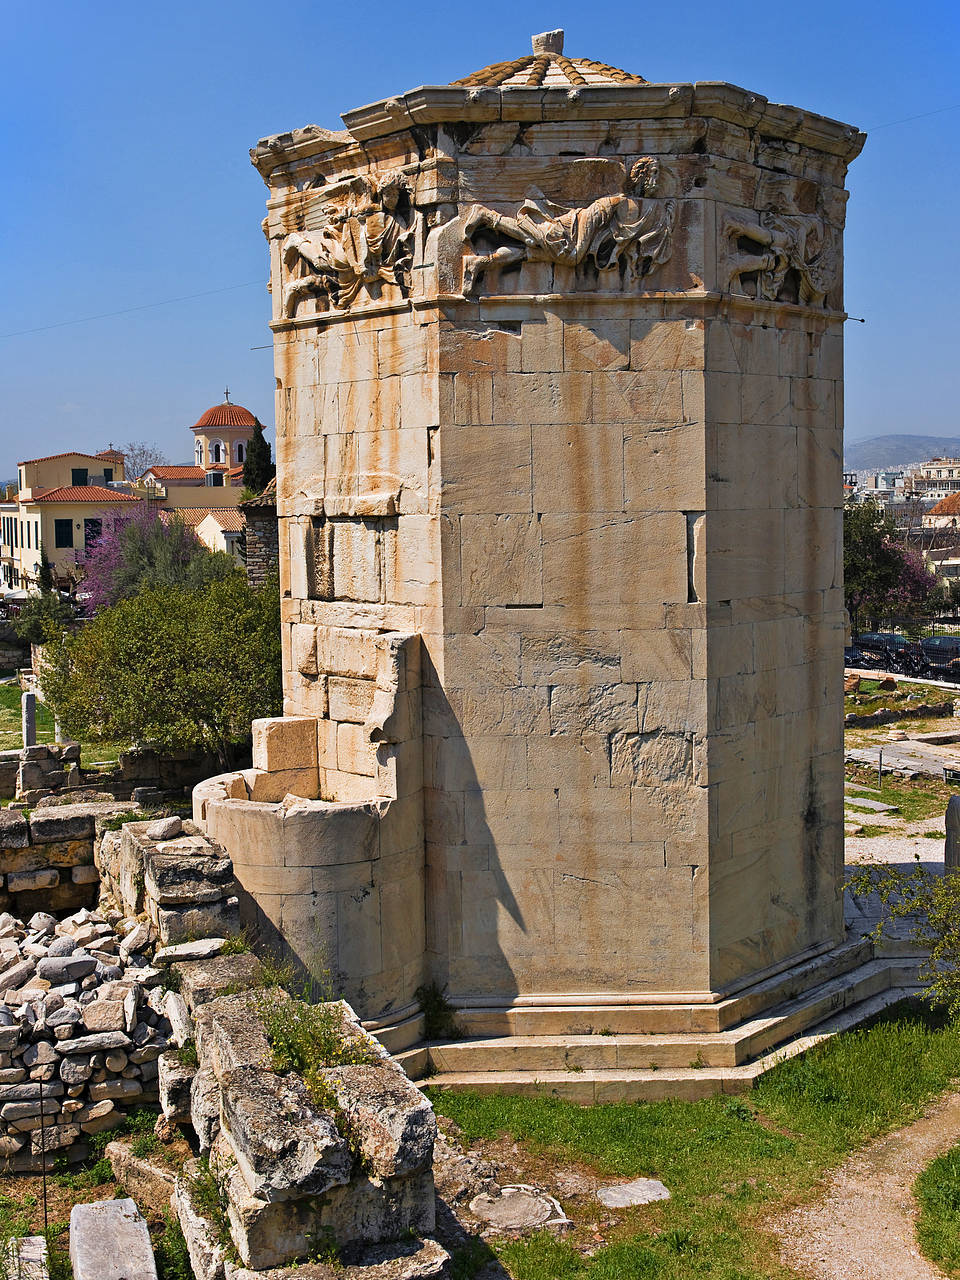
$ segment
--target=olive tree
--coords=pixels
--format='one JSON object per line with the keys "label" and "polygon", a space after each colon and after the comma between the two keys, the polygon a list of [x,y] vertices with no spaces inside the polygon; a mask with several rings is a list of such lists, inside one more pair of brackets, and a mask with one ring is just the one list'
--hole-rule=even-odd
{"label": "olive tree", "polygon": [[190,749],[212,752],[224,768],[230,767],[248,741],[252,719],[279,714],[281,707],[279,593],[276,579],[258,590],[250,587],[241,573],[195,588],[163,586],[148,589],[99,612],[78,634],[61,636],[49,645],[39,679],[43,700],[69,734],[79,740],[132,740],[165,750]]}

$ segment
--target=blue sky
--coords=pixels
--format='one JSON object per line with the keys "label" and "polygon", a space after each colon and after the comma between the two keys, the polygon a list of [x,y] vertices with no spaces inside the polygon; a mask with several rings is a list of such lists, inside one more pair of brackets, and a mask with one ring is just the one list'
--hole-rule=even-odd
{"label": "blue sky", "polygon": [[[265,189],[247,155],[257,138],[309,123],[337,128],[339,112],[424,83],[443,83],[483,65],[525,53],[532,32],[564,26],[568,53],[618,64],[653,81],[725,80],[873,131],[862,156],[851,166],[846,247],[847,310],[868,323],[847,325],[847,437],[906,431],[960,435],[955,369],[958,362],[954,296],[958,243],[960,110],[939,110],[960,105],[960,10],[955,2],[770,4],[708,3],[585,6],[581,3],[389,4],[177,1],[146,7],[105,0],[53,0],[38,11],[27,5],[6,6],[1,37],[0,134],[7,175],[0,214],[0,375],[3,393],[0,479],[12,476],[17,459],[75,447],[95,449],[134,439],[154,440],[174,462],[190,459],[190,424],[230,386],[232,397],[273,425],[272,358],[269,345],[266,246],[260,231]],[[142,307],[82,324],[65,322]]]}

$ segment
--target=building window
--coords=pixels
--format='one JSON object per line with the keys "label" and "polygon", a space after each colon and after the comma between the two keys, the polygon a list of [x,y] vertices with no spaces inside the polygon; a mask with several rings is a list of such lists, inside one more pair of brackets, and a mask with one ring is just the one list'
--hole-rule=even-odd
{"label": "building window", "polygon": [[26,523],[26,541],[25,545],[27,548],[31,548],[31,527],[29,519]]}
{"label": "building window", "polygon": [[102,531],[102,520],[99,518],[84,518],[84,549],[89,550],[92,545],[101,537]]}
{"label": "building window", "polygon": [[86,487],[88,484],[88,468],[73,468],[71,472],[71,485],[77,487]]}
{"label": "building window", "polygon": [[243,442],[238,442],[236,449],[238,463],[243,463],[245,459],[245,448]]}
{"label": "building window", "polygon": [[219,441],[212,444],[212,460],[214,464],[219,464],[223,461],[222,454],[222,447]]}
{"label": "building window", "polygon": [[208,472],[205,477],[205,483],[207,487],[224,487],[224,477],[222,472]]}
{"label": "building window", "polygon": [[55,548],[72,548],[74,544],[73,533],[73,523],[72,519],[56,519],[54,523],[54,529],[55,535],[54,540]]}
{"label": "building window", "polygon": [[104,478],[105,484],[109,485],[113,482],[114,474],[113,468],[104,467]]}
{"label": "building window", "polygon": [[203,465],[203,442],[201,439],[197,439],[195,449],[195,453],[196,465],[201,466]]}

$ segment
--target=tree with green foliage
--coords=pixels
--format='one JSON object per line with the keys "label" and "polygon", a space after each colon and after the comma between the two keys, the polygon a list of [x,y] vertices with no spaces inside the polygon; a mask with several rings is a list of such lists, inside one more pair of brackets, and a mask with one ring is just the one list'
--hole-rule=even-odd
{"label": "tree with green foliage", "polygon": [[282,706],[278,583],[276,579],[259,590],[251,589],[242,573],[234,572],[230,577],[198,587],[154,586],[99,612],[80,632],[51,643],[39,679],[43,700],[69,735],[81,740],[131,740],[167,750],[203,750],[215,754],[223,768],[230,767],[248,741],[252,719],[279,714]]}
{"label": "tree with green foliage", "polygon": [[53,568],[46,551],[45,547],[41,542],[40,553],[40,561],[37,579],[37,584],[41,592],[45,592],[52,591],[55,586]]}
{"label": "tree with green foliage", "polygon": [[904,563],[903,551],[897,540],[893,520],[879,504],[871,500],[861,503],[847,502],[843,515],[844,586],[845,601],[854,631],[860,630],[865,618],[877,618],[887,613],[886,602],[898,585]]}
{"label": "tree with green foliage", "polygon": [[254,496],[259,495],[275,475],[276,467],[272,460],[271,447],[264,437],[262,425],[257,420],[248,444],[243,465],[243,487]]}
{"label": "tree with green foliage", "polygon": [[30,596],[21,605],[19,615],[12,619],[12,626],[19,639],[30,644],[44,644],[61,635],[74,618],[74,609],[55,591],[44,591],[39,594]]}
{"label": "tree with green foliage", "polygon": [[880,906],[879,921],[869,935],[876,944],[890,937],[898,940],[905,931],[917,948],[927,954],[919,969],[919,978],[924,985],[926,997],[932,1005],[943,1007],[951,1018],[960,1019],[960,868],[947,868],[942,874],[923,865],[918,854],[914,854],[916,865],[905,869],[894,864],[868,864],[858,867],[844,887],[863,899],[875,894]]}

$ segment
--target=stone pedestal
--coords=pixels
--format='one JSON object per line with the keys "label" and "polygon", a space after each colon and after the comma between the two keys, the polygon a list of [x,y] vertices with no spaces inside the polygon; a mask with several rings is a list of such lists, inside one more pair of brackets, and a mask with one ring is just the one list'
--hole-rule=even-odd
{"label": "stone pedestal", "polygon": [[[690,1029],[692,1008],[711,1005],[841,943],[843,598],[841,557],[842,251],[846,167],[864,143],[857,130],[721,83],[655,85],[590,60],[562,57],[550,32],[529,57],[346,113],[344,133],[311,127],[264,141],[251,154],[267,183],[277,381],[278,507],[283,600],[285,713],[317,723],[316,799],[337,807],[397,795],[381,771],[422,761],[422,786],[404,797],[410,843],[358,914],[380,956],[415,939],[373,1006],[346,989],[367,1017],[408,1000],[418,980],[445,987],[466,1031],[499,1033],[596,1029],[610,1008],[638,1031]],[[403,725],[386,736],[377,726],[377,642],[384,632],[420,636],[422,686],[384,709]],[[324,892],[324,870],[313,869],[313,892]]]}

